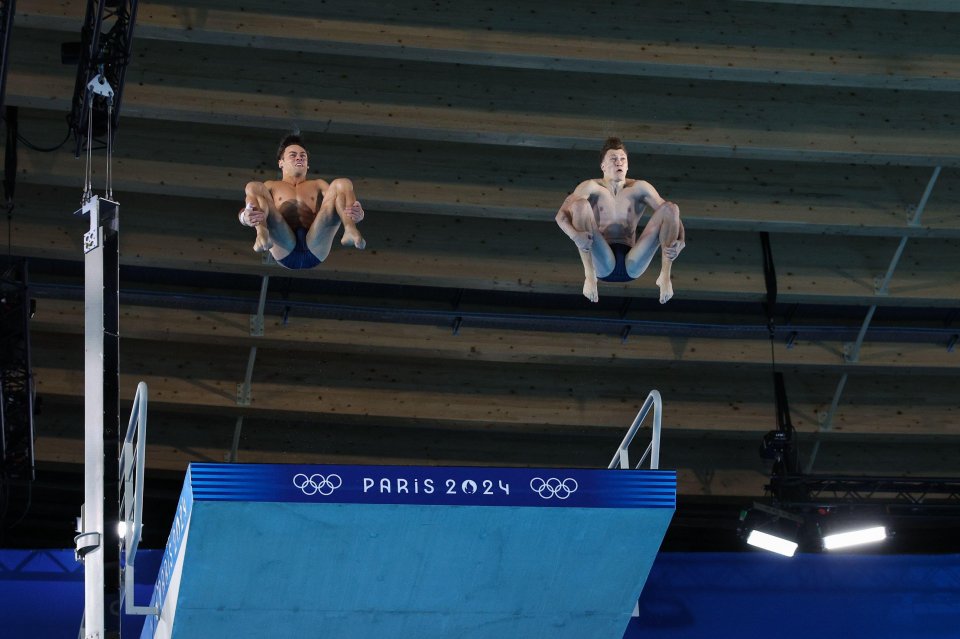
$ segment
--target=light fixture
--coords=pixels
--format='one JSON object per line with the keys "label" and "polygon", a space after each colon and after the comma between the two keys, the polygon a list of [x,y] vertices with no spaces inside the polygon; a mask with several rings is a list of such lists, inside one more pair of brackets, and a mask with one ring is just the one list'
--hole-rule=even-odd
{"label": "light fixture", "polygon": [[128,529],[126,521],[121,521],[117,523],[117,533],[121,540],[125,539]]}
{"label": "light fixture", "polygon": [[867,528],[827,535],[823,537],[823,545],[825,549],[830,550],[868,543],[880,541],[884,540],[887,536],[885,526],[879,526],[875,527]]}
{"label": "light fixture", "polygon": [[792,557],[796,552],[798,545],[796,542],[756,530],[752,530],[749,534],[746,540],[747,544],[788,557]]}
{"label": "light fixture", "polygon": [[741,511],[740,516],[741,525],[740,532],[747,544],[759,548],[788,557],[793,557],[799,546],[799,535],[805,523],[804,517],[778,508],[755,502],[751,508]]}

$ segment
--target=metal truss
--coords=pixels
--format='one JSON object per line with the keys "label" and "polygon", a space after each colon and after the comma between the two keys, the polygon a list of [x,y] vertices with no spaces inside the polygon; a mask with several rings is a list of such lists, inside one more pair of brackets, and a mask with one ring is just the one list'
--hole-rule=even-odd
{"label": "metal truss", "polygon": [[[137,0],[88,0],[84,22],[81,33],[82,39],[71,112],[68,116],[68,123],[76,141],[75,154],[78,158],[87,144],[87,122],[90,108],[94,111],[93,137],[104,136],[109,130],[111,136],[115,134],[118,124],[126,69],[131,56],[133,32],[136,16]],[[112,114],[107,110],[107,97],[88,94],[87,86],[98,75],[112,87]]]}
{"label": "metal truss", "polygon": [[26,262],[21,262],[8,268],[0,280],[0,425],[0,447],[2,454],[0,461],[3,481],[34,479],[34,468],[33,383],[30,358],[29,323],[31,302],[28,294]]}
{"label": "metal truss", "polygon": [[802,503],[809,506],[863,504],[893,506],[902,505],[917,511],[929,508],[931,514],[946,507],[960,514],[960,479],[950,478],[862,477],[803,475],[773,475],[768,487],[772,494],[782,497],[780,503]]}

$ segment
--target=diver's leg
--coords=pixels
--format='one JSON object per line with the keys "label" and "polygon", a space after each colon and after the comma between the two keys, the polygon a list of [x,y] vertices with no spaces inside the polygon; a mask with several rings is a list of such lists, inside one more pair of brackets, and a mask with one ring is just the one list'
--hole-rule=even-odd
{"label": "diver's leg", "polygon": [[593,303],[599,300],[597,278],[609,275],[614,269],[616,265],[616,259],[611,248],[600,233],[592,207],[587,199],[578,199],[570,203],[569,208],[571,215],[571,224],[577,231],[588,234],[592,240],[589,250],[578,250],[584,269],[584,276],[583,295]]}
{"label": "diver's leg", "polygon": [[254,206],[265,213],[264,222],[255,225],[257,236],[253,249],[258,252],[270,251],[273,257],[277,260],[283,259],[293,250],[296,244],[296,238],[286,221],[273,206],[273,200],[269,191],[263,183],[252,181],[245,186],[245,198],[248,206]]}
{"label": "diver's leg", "polygon": [[659,303],[666,303],[674,295],[671,280],[671,262],[664,249],[672,246],[678,240],[680,227],[679,208],[673,202],[664,202],[652,215],[642,232],[636,244],[627,254],[626,265],[628,275],[636,279],[645,272],[658,248],[661,248],[661,272],[656,282],[660,290]]}

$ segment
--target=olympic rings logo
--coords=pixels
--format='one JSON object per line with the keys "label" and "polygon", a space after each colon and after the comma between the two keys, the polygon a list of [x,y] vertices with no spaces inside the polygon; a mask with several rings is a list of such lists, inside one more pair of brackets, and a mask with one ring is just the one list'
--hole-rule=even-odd
{"label": "olympic rings logo", "polygon": [[319,494],[325,496],[329,496],[342,485],[342,480],[340,476],[336,474],[332,474],[325,476],[321,474],[313,474],[309,476],[302,473],[297,473],[293,478],[293,484],[306,495],[312,495]]}
{"label": "olympic rings logo", "polygon": [[566,478],[562,480],[555,478],[549,478],[545,480],[539,477],[534,477],[530,482],[530,488],[539,495],[542,499],[549,499],[556,497],[561,500],[566,499],[578,489],[578,484],[576,480],[572,478]]}

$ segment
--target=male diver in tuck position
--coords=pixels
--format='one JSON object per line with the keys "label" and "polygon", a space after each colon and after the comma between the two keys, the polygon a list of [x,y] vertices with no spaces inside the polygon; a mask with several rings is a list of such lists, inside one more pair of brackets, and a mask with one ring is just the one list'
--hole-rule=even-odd
{"label": "male diver in tuck position", "polygon": [[366,243],[355,225],[364,218],[364,212],[354,193],[352,182],[348,179],[338,178],[329,183],[321,179],[307,180],[308,154],[298,135],[288,135],[280,143],[277,160],[282,174],[282,179],[263,182],[250,181],[245,188],[246,207],[239,212],[239,219],[242,225],[256,227],[256,240],[253,247],[256,252],[269,251],[279,264],[289,269],[308,269],[320,264],[329,254],[333,240],[341,224],[345,228],[340,244],[363,249]]}
{"label": "male diver in tuck position", "polygon": [[[626,150],[620,138],[607,138],[600,155],[603,178],[584,181],[566,199],[556,215],[556,222],[578,248],[584,269],[583,295],[593,302],[598,302],[598,279],[609,282],[625,282],[638,278],[646,270],[657,250],[661,249],[661,272],[656,281],[660,289],[659,302],[665,303],[672,298],[671,265],[685,245],[685,234],[677,205],[663,199],[652,185],[645,181],[627,178],[628,159]],[[652,211],[651,217],[637,238],[637,227],[647,205]]]}

